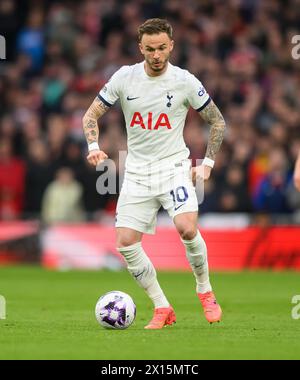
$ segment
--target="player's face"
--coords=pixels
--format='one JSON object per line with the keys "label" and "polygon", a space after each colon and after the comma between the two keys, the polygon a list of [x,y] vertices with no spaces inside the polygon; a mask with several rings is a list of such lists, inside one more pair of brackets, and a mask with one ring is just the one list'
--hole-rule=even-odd
{"label": "player's face", "polygon": [[159,75],[165,71],[170,55],[174,45],[174,41],[170,39],[167,33],[158,33],[160,34],[147,35],[149,34],[144,34],[140,43],[139,46],[141,52],[144,56],[149,73],[153,75]]}

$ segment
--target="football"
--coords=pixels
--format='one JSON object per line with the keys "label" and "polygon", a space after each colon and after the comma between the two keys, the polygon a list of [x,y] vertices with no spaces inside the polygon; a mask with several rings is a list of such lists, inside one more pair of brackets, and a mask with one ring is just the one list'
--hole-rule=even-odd
{"label": "football", "polygon": [[109,329],[126,329],[132,324],[135,319],[136,315],[136,306],[132,298],[127,294],[123,292],[119,291],[112,291],[107,293],[100,297],[96,304],[95,311],[95,315],[97,320],[102,327]]}

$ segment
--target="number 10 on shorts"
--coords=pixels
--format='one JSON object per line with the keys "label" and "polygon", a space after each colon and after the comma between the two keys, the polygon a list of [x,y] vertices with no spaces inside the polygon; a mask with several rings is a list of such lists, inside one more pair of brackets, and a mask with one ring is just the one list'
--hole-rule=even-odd
{"label": "number 10 on shorts", "polygon": [[[180,186],[176,188],[175,191],[170,191],[171,196],[172,194],[174,205],[174,209],[175,211],[179,208],[185,203],[188,198],[188,194],[187,190],[184,186]],[[178,204],[177,206],[175,205]]]}

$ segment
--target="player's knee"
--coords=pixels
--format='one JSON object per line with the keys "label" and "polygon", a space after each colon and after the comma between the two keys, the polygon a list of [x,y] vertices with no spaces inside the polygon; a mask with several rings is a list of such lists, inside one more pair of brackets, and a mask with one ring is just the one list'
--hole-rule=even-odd
{"label": "player's knee", "polygon": [[185,226],[180,226],[178,229],[178,231],[180,235],[183,240],[190,240],[194,239],[197,233],[197,228],[193,226],[187,225]]}
{"label": "player's knee", "polygon": [[136,243],[138,242],[133,239],[131,239],[126,237],[122,237],[116,240],[118,241],[116,243],[117,249],[129,247],[135,244]]}
{"label": "player's knee", "polygon": [[142,234],[136,231],[130,230],[132,229],[122,228],[117,228],[116,245],[117,249],[129,247],[137,243],[141,243]]}
{"label": "player's knee", "polygon": [[139,241],[136,236],[132,236],[129,234],[117,234],[116,245],[118,250],[120,248],[125,248],[133,245],[139,242]]}

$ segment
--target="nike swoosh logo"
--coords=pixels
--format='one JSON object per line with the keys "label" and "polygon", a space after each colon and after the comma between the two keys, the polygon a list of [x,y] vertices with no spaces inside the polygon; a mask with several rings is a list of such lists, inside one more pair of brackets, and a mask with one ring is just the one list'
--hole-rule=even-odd
{"label": "nike swoosh logo", "polygon": [[174,211],[178,210],[178,209],[184,205],[186,203],[184,203],[180,205],[179,206],[174,208]]}
{"label": "nike swoosh logo", "polygon": [[136,97],[130,98],[132,97],[127,96],[127,99],[128,101],[137,99],[138,98],[140,97]]}
{"label": "nike swoosh logo", "polygon": [[140,276],[146,271],[144,269],[143,271],[137,274],[133,274],[133,275],[136,279]]}

